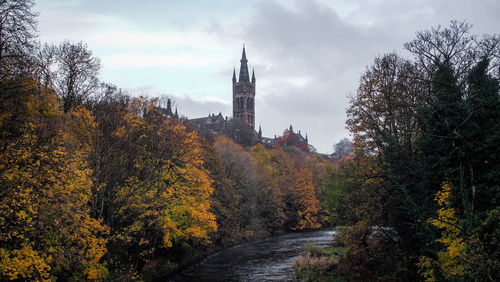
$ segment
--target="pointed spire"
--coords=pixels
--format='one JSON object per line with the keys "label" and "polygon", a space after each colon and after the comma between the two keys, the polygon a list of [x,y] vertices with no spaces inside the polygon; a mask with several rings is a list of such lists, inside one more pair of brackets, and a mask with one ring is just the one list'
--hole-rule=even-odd
{"label": "pointed spire", "polygon": [[258,132],[259,138],[262,138],[262,134],[261,125],[259,125],[259,131]]}
{"label": "pointed spire", "polygon": [[178,117],[178,111],[176,106],[175,113],[175,117]]}
{"label": "pointed spire", "polygon": [[246,58],[245,46],[243,44],[242,58],[240,61],[241,63],[239,75],[239,82],[250,82],[249,76],[247,63],[248,61]]}
{"label": "pointed spire", "polygon": [[251,79],[253,84],[255,84],[256,80],[255,79],[254,69],[252,67],[252,79]]}
{"label": "pointed spire", "polygon": [[248,60],[246,58],[245,45],[246,44],[243,44],[242,59],[243,60]]}
{"label": "pointed spire", "polygon": [[232,79],[233,83],[236,83],[236,81],[235,68],[233,65],[233,75]]}
{"label": "pointed spire", "polygon": [[289,129],[292,133],[293,131],[293,129],[291,124]]}

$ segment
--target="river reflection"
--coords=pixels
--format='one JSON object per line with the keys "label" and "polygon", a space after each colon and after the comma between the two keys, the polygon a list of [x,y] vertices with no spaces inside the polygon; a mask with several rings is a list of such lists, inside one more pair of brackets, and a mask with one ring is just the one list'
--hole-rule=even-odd
{"label": "river reflection", "polygon": [[321,246],[327,246],[334,238],[336,231],[331,231],[323,230],[304,233],[292,233],[276,237],[269,238],[257,241],[244,243],[216,253],[208,257],[201,262],[187,269],[175,278],[173,281],[293,281],[293,263],[296,258],[301,255],[304,245],[311,243]]}

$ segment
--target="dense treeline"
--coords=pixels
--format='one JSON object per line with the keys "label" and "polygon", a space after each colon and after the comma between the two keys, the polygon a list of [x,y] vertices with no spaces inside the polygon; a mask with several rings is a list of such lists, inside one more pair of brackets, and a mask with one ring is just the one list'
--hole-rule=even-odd
{"label": "dense treeline", "polygon": [[33,0],[13,1],[0,1],[0,233],[0,280],[68,280],[105,279],[116,280],[155,279],[166,275],[205,252],[249,239],[287,231],[319,228],[321,224],[320,202],[326,190],[324,181],[329,164],[319,156],[307,152],[307,147],[301,148],[284,144],[273,149],[266,148],[261,144],[243,147],[227,137],[200,137],[186,119],[169,114],[165,107],[166,101],[160,98],[131,97],[118,88],[98,81],[100,62],[83,43],[64,42],[59,45],[43,45],[36,42],[36,14],[31,12]]}
{"label": "dense treeline", "polygon": [[448,28],[437,28],[417,33],[416,39],[406,44],[405,48],[414,56],[410,59],[404,59],[393,53],[378,57],[361,78],[357,94],[352,97],[348,111],[347,126],[354,136],[355,158],[338,171],[337,181],[329,188],[324,206],[333,224],[347,224],[339,238],[339,244],[347,247],[347,253],[337,266],[336,274],[348,280],[451,281],[485,281],[498,279],[500,271],[500,254],[498,250],[500,231],[499,218],[500,174],[500,112],[499,79],[500,37],[486,35],[480,38],[470,34],[470,25],[463,22],[452,22]]}

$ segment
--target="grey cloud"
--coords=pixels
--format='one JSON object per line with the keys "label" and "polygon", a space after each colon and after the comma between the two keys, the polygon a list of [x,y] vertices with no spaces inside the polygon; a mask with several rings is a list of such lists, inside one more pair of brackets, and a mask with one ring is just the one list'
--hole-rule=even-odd
{"label": "grey cloud", "polygon": [[[348,94],[356,92],[360,76],[376,56],[395,51],[408,57],[402,47],[403,43],[414,38],[415,32],[441,24],[446,26],[453,19],[468,19],[472,24],[477,19],[483,28],[485,19],[480,17],[480,11],[492,18],[500,5],[491,1],[487,1],[490,10],[476,3],[474,7],[466,1],[430,1],[426,0],[408,1],[387,0],[383,1],[361,1],[350,17],[340,17],[329,1],[322,1],[297,0],[285,5],[277,1],[268,0],[255,3],[251,16],[244,24],[239,36],[263,61],[255,62],[268,67],[257,69],[257,122],[261,122],[265,135],[269,128],[279,134],[291,123],[304,131],[308,131],[311,142],[322,152],[332,151],[331,146],[348,133],[345,127],[345,110],[348,106]],[[307,84],[299,86],[286,82],[295,78],[305,78]],[[481,28],[475,31],[481,33]],[[249,62],[253,62],[249,55]]]}
{"label": "grey cloud", "polygon": [[194,100],[188,96],[176,97],[173,97],[175,104],[178,108],[180,114],[185,116],[189,118],[196,118],[201,117],[208,116],[209,112],[217,115],[220,111],[224,116],[230,116],[232,112],[232,108],[231,105],[217,101],[202,101]]}
{"label": "grey cloud", "polygon": [[[345,111],[348,101],[346,97],[350,91],[354,91],[360,74],[378,52],[380,44],[376,37],[378,35],[355,27],[343,22],[332,8],[314,1],[295,1],[293,8],[285,7],[274,1],[264,1],[255,5],[254,12],[245,26],[241,35],[252,49],[267,61],[257,63],[270,65],[257,74],[258,78],[257,83],[257,121],[261,123],[265,134],[270,128],[279,134],[290,124],[308,134],[312,143],[322,152],[331,151],[332,144],[348,133],[345,128]],[[303,78],[308,82],[300,86],[285,82],[296,78]]]}
{"label": "grey cloud", "polygon": [[250,45],[258,48],[258,52],[266,54],[272,63],[277,67],[289,65],[295,66],[284,73],[305,72],[320,78],[326,78],[341,72],[343,68],[348,67],[354,62],[362,59],[358,54],[364,54],[367,46],[374,45],[378,41],[369,34],[364,34],[341,21],[334,10],[326,6],[313,1],[295,1],[296,6],[292,8],[285,7],[273,1],[266,1],[256,4],[254,13],[247,25],[242,36]]}
{"label": "grey cloud", "polygon": [[[116,1],[78,0],[69,5],[64,1],[40,1],[36,7],[41,13],[40,20],[41,40],[50,41],[61,38],[61,33],[75,41],[87,41],[102,30],[117,26],[148,31],[201,32],[213,37],[218,48],[228,50],[227,60],[210,71],[210,79],[193,81],[186,79],[185,88],[177,86],[169,88],[178,95],[194,91],[199,95],[179,96],[173,97],[181,114],[191,118],[205,116],[210,111],[217,114],[220,110],[225,115],[231,115],[231,64],[238,68],[242,42],[246,43],[249,66],[254,67],[257,79],[256,121],[261,124],[265,135],[281,134],[290,124],[308,134],[312,143],[322,152],[332,151],[331,145],[349,134],[345,128],[345,109],[348,105],[347,94],[356,92],[360,76],[375,57],[394,50],[408,56],[402,49],[403,43],[413,39],[416,31],[439,25],[447,26],[451,19],[465,19],[474,25],[472,32],[478,34],[498,32],[500,24],[500,0],[415,0],[411,1],[389,0],[292,0],[208,1],[162,1],[148,4],[143,1],[125,0],[116,5]],[[166,89],[173,78],[166,78],[170,73],[156,68],[150,73],[136,69],[132,78],[136,83],[127,85],[153,84]],[[221,83],[225,101],[200,99],[202,92],[214,94],[214,86]],[[197,50],[197,46],[188,45],[176,50],[150,47],[147,52],[170,53],[180,52],[182,48]],[[122,50],[120,44],[114,49],[105,49],[97,44],[96,55]],[[143,89],[137,91],[156,96],[165,94],[153,89]],[[128,71],[121,70],[113,75],[123,77]],[[197,87],[200,83],[211,89]]]}
{"label": "grey cloud", "polygon": [[[499,11],[500,2],[488,0],[473,4],[463,0],[454,1],[446,0],[437,2],[428,0],[402,1],[391,0],[375,1],[367,0],[357,1],[357,8],[341,17],[337,11],[339,7],[326,0],[297,0],[287,2],[274,0],[254,1],[250,12],[240,19],[231,19],[231,24],[221,19],[211,19],[203,31],[215,37],[224,45],[237,46],[246,42],[249,67],[255,67],[257,81],[256,122],[262,126],[264,135],[271,136],[280,134],[292,123],[295,129],[307,132],[310,140],[321,152],[331,152],[333,144],[349,134],[345,128],[346,110],[348,106],[348,94],[356,92],[360,76],[376,56],[395,51],[407,56],[402,47],[403,43],[413,39],[416,31],[439,25],[447,25],[451,19],[465,19],[480,26],[472,32],[479,33],[493,33],[491,21]],[[180,109],[189,117],[206,116],[209,110],[217,114],[219,110],[225,115],[231,115],[231,106],[225,103],[213,102],[198,102],[196,97],[176,97]],[[227,55],[235,58],[229,64],[235,64],[238,71],[240,53]],[[216,76],[227,75],[230,87],[230,73],[225,69],[217,71]],[[225,101],[231,101],[230,92]]]}
{"label": "grey cloud", "polygon": [[147,87],[130,88],[126,89],[127,93],[135,97],[141,96],[148,97],[164,97],[172,99],[172,105],[173,109],[177,108],[179,115],[189,118],[195,118],[207,116],[210,113],[218,114],[220,111],[224,116],[228,116],[232,111],[231,105],[221,101],[213,100],[204,101],[204,100],[193,98],[193,95],[176,96],[154,87],[146,86]]}

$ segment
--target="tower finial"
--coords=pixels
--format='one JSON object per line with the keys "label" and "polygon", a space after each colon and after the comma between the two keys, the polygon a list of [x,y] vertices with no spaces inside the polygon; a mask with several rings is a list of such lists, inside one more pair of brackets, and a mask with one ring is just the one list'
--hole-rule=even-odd
{"label": "tower finial", "polygon": [[255,84],[256,79],[255,81],[254,67],[253,69],[252,67],[252,79],[251,79],[253,84]]}
{"label": "tower finial", "polygon": [[241,65],[240,67],[239,80],[237,81],[242,82],[250,82],[249,76],[247,63],[248,61],[246,58],[245,46],[243,45],[242,57],[240,61]]}
{"label": "tower finial", "polygon": [[233,65],[233,77],[232,80],[234,84],[236,81],[235,68]]}

